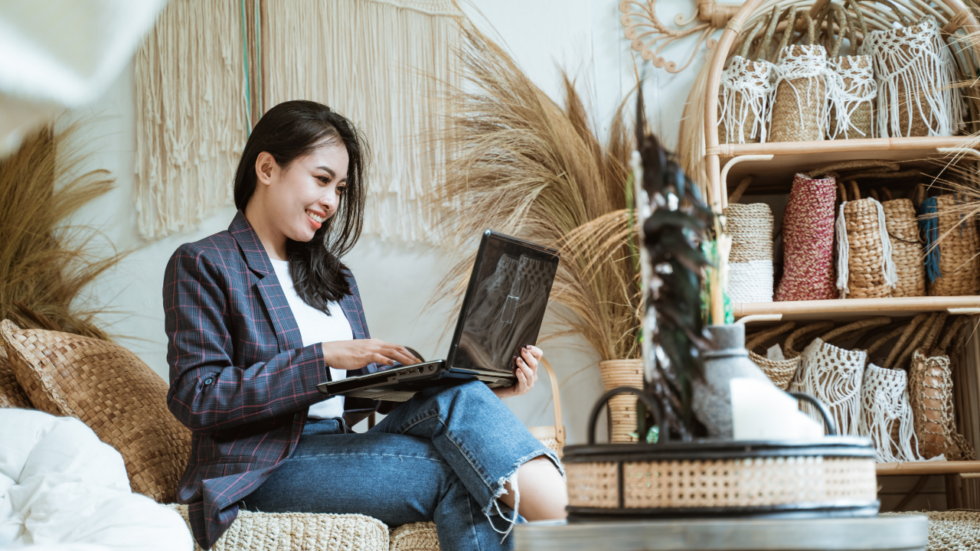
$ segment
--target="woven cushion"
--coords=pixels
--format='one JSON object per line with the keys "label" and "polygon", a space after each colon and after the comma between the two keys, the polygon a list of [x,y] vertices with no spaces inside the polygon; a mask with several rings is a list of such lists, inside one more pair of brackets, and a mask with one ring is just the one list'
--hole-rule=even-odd
{"label": "woven cushion", "polygon": [[0,342],[0,408],[32,408],[31,403],[14,376],[11,366],[6,353],[5,347]]}
{"label": "woven cushion", "polygon": [[143,362],[127,349],[109,342],[67,333],[42,330],[20,330],[8,320],[0,324],[0,330],[14,374],[35,408],[52,414],[76,417],[92,428],[102,441],[116,448],[124,458],[133,490],[161,502],[173,502],[177,483],[187,464],[190,451],[190,432],[176,420],[166,407],[167,384]]}
{"label": "woven cushion", "polygon": [[440,549],[436,529],[436,525],[432,522],[421,522],[401,526],[395,529],[391,534],[390,551],[439,551]]}
{"label": "woven cushion", "polygon": [[[230,527],[216,542],[210,551],[326,551],[352,550],[365,551],[388,551],[388,529],[381,521],[365,515],[340,514],[282,513],[262,513],[241,510]],[[172,508],[178,511],[189,525],[187,505],[171,504]],[[201,547],[195,543],[195,551],[202,551]]]}

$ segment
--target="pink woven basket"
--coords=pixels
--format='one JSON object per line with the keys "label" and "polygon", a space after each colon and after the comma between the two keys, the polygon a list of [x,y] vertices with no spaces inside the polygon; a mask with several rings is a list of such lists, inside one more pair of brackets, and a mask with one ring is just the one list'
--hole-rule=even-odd
{"label": "pink woven basket", "polygon": [[838,297],[834,282],[833,254],[834,234],[834,209],[836,197],[836,180],[831,176],[821,179],[810,178],[802,174],[796,174],[784,216],[782,230],[784,242],[784,273],[776,293],[775,301],[797,301],[833,299]]}

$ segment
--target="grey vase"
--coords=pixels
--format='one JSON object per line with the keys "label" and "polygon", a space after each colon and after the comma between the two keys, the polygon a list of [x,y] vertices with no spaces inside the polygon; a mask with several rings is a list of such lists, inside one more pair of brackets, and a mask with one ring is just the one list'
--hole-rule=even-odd
{"label": "grey vase", "polygon": [[704,380],[693,382],[693,413],[700,422],[705,425],[711,438],[724,439],[731,439],[733,435],[731,408],[730,380],[736,378],[745,378],[770,381],[756,364],[749,359],[748,352],[744,347],[745,341],[745,326],[741,324],[713,325],[707,328],[716,349],[704,352]]}

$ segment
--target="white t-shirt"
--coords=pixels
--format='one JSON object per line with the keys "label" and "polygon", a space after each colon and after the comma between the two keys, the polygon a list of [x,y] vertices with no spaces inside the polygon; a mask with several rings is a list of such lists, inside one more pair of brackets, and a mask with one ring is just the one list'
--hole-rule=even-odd
{"label": "white t-shirt", "polygon": [[[353,340],[351,325],[338,302],[332,302],[328,304],[330,315],[329,316],[304,302],[296,292],[289,272],[288,261],[270,259],[300,331],[304,347],[323,342]],[[344,412],[344,396],[337,396],[313,405],[309,409],[309,418],[329,419],[342,417]],[[336,381],[344,379],[348,371],[330,367],[331,380]]]}

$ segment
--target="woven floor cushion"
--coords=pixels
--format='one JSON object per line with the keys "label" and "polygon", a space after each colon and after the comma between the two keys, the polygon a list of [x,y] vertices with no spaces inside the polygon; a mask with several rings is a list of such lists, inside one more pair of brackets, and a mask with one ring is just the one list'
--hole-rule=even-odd
{"label": "woven floor cushion", "polygon": [[0,408],[23,408],[32,409],[32,405],[15,377],[4,346],[0,342]]}
{"label": "woven floor cushion", "polygon": [[101,440],[117,449],[123,457],[133,490],[163,503],[173,502],[177,483],[186,466],[190,452],[190,431],[177,421],[166,406],[167,383],[130,351],[113,343],[67,333],[43,330],[22,330],[6,319],[0,325],[0,332],[14,375],[35,408],[55,415],[76,417],[93,429]]}
{"label": "woven floor cushion", "polygon": [[[211,551],[338,551],[342,550],[375,551],[388,551],[388,527],[379,520],[364,515],[293,513],[263,513],[240,511],[237,518],[211,549]],[[179,513],[189,525],[187,505],[170,504]],[[201,547],[195,544],[195,551],[202,551]]]}
{"label": "woven floor cushion", "polygon": [[440,548],[436,531],[436,525],[432,522],[422,522],[400,526],[391,532],[390,551],[439,551]]}

